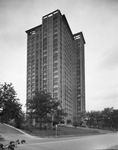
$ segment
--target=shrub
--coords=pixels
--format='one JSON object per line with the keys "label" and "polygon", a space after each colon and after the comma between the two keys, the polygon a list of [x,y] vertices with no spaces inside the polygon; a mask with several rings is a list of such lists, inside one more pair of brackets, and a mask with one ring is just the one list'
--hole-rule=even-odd
{"label": "shrub", "polygon": [[78,121],[74,121],[73,124],[74,127],[80,126],[79,125]]}

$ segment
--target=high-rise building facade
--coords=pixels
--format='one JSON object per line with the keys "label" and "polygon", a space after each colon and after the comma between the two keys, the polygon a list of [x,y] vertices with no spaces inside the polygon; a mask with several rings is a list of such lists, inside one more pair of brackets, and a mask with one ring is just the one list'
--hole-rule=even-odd
{"label": "high-rise building facade", "polygon": [[66,119],[74,120],[72,119],[78,117],[80,113],[85,111],[85,74],[84,53],[84,49],[85,41],[82,32],[73,35],[70,28],[65,15],[62,15],[60,11],[56,9],[56,11],[42,17],[42,24],[26,31],[27,35],[27,101],[33,97],[36,90],[41,91],[43,90],[52,94],[52,97],[56,100],[60,100],[62,107],[68,115]]}

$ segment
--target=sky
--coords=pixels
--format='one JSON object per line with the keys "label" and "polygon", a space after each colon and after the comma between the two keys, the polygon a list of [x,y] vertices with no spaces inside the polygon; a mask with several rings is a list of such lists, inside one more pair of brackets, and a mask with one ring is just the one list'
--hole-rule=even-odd
{"label": "sky", "polygon": [[55,10],[59,9],[63,15],[65,14],[73,34],[77,33],[82,31],[86,42],[85,49],[85,75],[86,97],[86,111],[97,110],[103,110],[104,108],[113,107],[114,109],[118,109],[118,51],[118,0],[0,0],[0,83],[4,84],[4,82],[12,83],[19,99],[21,104],[23,104],[23,108],[25,111],[26,95],[26,74],[27,52],[27,36],[25,31],[38,25],[42,24],[42,17],[47,14]]}

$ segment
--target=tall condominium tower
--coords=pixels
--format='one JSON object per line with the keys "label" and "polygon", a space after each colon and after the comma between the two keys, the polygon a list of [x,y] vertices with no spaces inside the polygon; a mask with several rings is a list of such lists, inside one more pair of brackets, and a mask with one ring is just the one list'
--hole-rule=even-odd
{"label": "tall condominium tower", "polygon": [[36,90],[41,91],[43,90],[51,93],[53,98],[61,101],[62,108],[65,110],[68,115],[66,118],[72,120],[80,115],[81,112],[85,112],[85,75],[84,52],[84,47],[85,41],[82,32],[77,33],[73,35],[66,18],[64,14],[63,16],[60,11],[57,10],[53,12],[46,15],[42,17],[42,24],[26,31],[27,35],[27,101],[33,97]]}

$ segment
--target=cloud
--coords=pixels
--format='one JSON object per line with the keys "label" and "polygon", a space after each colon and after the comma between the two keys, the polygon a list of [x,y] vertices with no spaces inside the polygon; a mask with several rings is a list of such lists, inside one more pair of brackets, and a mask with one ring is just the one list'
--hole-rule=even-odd
{"label": "cloud", "polygon": [[113,69],[111,70],[116,69],[118,68],[118,46],[114,46],[108,49],[103,53],[102,54],[101,56],[102,58],[100,65],[100,68],[103,70],[108,70]]}
{"label": "cloud", "polygon": [[110,89],[106,91],[98,91],[98,94],[94,95],[92,95],[88,98],[91,100],[91,104],[88,100],[86,103],[87,103],[87,110],[103,110],[103,109],[108,107],[111,108],[109,107],[114,107],[115,109],[118,108],[118,88],[114,88],[111,92]]}
{"label": "cloud", "polygon": [[113,107],[118,108],[118,104],[117,99],[118,101],[118,95],[117,91],[113,91],[115,92],[106,93],[105,95],[101,95],[99,99],[98,98],[99,105],[104,106],[104,108],[107,107]]}

